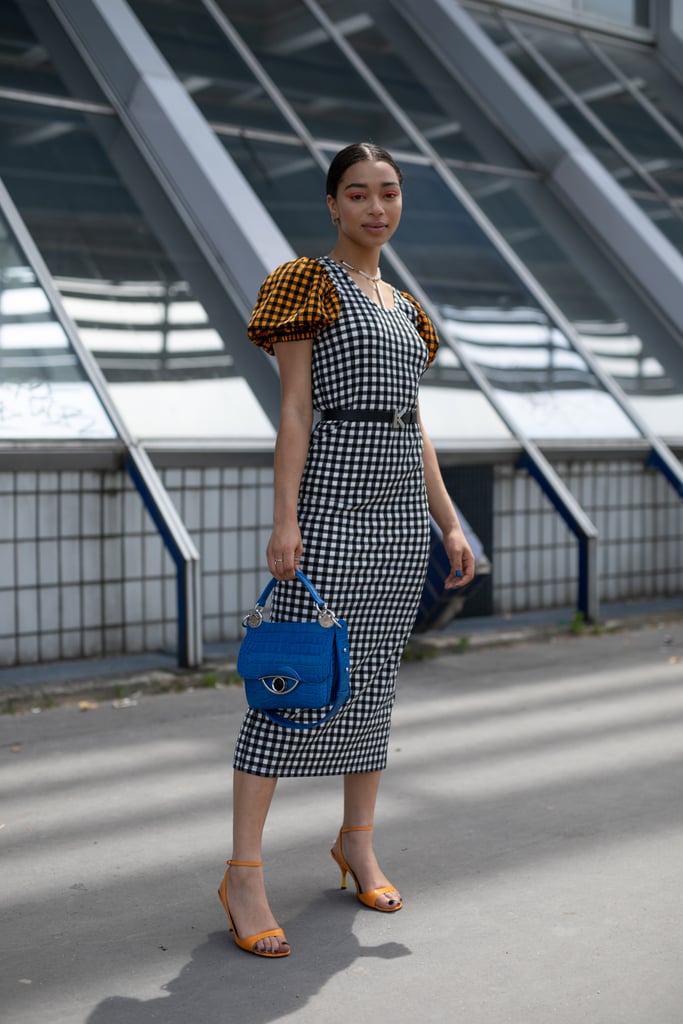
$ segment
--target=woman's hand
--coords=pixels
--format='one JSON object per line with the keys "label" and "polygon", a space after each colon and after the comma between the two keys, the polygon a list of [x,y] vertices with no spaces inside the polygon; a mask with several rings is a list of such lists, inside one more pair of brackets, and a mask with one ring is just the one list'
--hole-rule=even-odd
{"label": "woman's hand", "polygon": [[473,580],[475,569],[475,560],[470,547],[461,528],[455,527],[441,537],[450,563],[450,572],[444,583],[445,589],[452,589],[464,586]]}
{"label": "woman's hand", "polygon": [[303,554],[303,545],[298,524],[294,524],[285,528],[274,528],[267,547],[267,559],[269,568],[273,576],[279,580],[290,580],[295,578],[295,569],[299,568],[300,560]]}

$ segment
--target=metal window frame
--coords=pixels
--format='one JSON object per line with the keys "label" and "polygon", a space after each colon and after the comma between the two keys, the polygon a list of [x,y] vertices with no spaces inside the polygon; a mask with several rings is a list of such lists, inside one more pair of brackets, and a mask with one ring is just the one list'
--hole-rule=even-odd
{"label": "metal window frame", "polygon": [[[681,328],[683,324],[683,258],[646,215],[548,104],[544,103],[530,84],[458,0],[425,0],[411,26],[420,35],[438,60],[468,88],[530,164],[543,172],[548,187],[584,232],[603,249],[633,291],[666,326],[670,337],[668,356],[683,376]],[[414,5],[405,7],[409,15]]]}
{"label": "metal window frame", "polygon": [[[585,32],[581,31],[577,33],[588,49],[603,66],[623,87],[651,118],[671,139],[683,152],[683,135],[659,109],[654,105],[642,91],[602,48],[596,40]],[[672,202],[676,201],[674,197],[669,197]]]}
{"label": "metal window frame", "polygon": [[[500,14],[500,20],[518,44],[555,85],[559,91],[580,114],[583,118],[662,203],[669,207],[677,218],[683,220],[683,212],[660,184],[611,130],[604,123],[581,97],[566,81],[538,49],[511,20]],[[593,52],[580,31],[573,34]],[[626,187],[625,192],[631,192]],[[633,91],[627,88],[628,93]]]}

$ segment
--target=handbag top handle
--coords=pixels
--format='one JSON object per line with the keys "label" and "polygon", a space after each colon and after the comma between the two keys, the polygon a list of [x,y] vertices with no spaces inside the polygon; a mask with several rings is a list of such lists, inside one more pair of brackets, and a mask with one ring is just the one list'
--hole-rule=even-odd
{"label": "handbag top handle", "polygon": [[[319,594],[310,580],[302,571],[297,569],[294,574],[305,586],[318,609],[318,616],[320,624],[324,626],[330,626],[339,624],[335,615],[327,606],[324,600]],[[252,610],[247,615],[243,621],[244,626],[248,625],[255,627],[259,625],[263,618],[262,612],[271,593],[278,581],[275,577],[271,577]]]}

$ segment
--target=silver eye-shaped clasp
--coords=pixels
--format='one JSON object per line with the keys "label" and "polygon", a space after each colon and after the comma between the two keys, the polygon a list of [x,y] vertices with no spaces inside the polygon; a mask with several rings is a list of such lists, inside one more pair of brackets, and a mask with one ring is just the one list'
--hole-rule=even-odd
{"label": "silver eye-shaped clasp", "polygon": [[297,678],[281,675],[272,675],[274,676],[261,677],[261,681],[268,691],[274,695],[278,696],[282,696],[291,692],[295,689],[299,682]]}

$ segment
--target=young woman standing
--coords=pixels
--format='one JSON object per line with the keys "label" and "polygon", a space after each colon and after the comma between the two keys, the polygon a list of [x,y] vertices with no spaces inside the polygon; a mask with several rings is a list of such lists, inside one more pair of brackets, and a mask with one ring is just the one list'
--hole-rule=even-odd
{"label": "young woman standing", "polygon": [[[402,173],[389,153],[369,143],[348,146],[332,160],[327,177],[327,203],[338,237],[330,254],[317,259],[301,258],[281,266],[264,281],[249,326],[249,337],[278,359],[281,381],[281,418],[275,447],[273,532],[267,547],[268,568],[278,581],[272,607],[273,619],[304,620],[312,618],[311,600],[293,573],[301,567],[336,614],[349,622],[352,698],[330,721],[315,729],[295,730],[273,724],[260,712],[248,710],[237,740],[234,763],[233,853],[219,891],[239,947],[261,956],[286,957],[291,950],[269,907],[264,887],[261,848],[264,825],[278,777],[341,774],[344,779],[343,823],[331,852],[344,877],[351,873],[361,903],[383,913],[401,910],[401,896],[384,875],[373,851],[372,830],[381,773],[386,764],[391,714],[400,659],[415,620],[427,568],[430,510],[441,529],[451,568],[445,587],[465,586],[474,576],[474,560],[442,479],[434,449],[422,427],[417,406],[419,379],[434,357],[439,342],[434,327],[415,299],[381,281],[380,250],[398,228],[402,209]],[[323,712],[291,712],[310,721]],[[314,410],[321,415],[313,429]]]}

